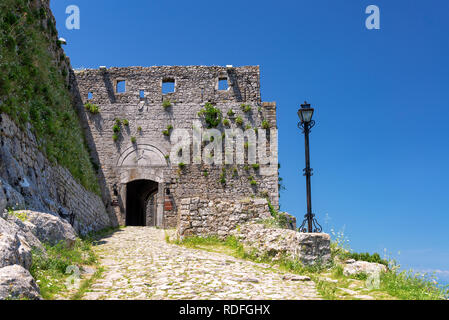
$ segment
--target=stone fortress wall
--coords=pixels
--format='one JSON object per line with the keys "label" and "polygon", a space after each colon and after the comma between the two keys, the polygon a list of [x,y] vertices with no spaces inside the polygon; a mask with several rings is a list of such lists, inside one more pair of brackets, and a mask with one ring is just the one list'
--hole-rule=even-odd
{"label": "stone fortress wall", "polygon": [[0,214],[5,208],[26,209],[50,213],[70,221],[77,232],[84,235],[90,232],[100,230],[118,224],[115,216],[109,217],[101,198],[97,195],[84,189],[71,175],[68,170],[58,165],[50,163],[39,149],[35,137],[29,130],[24,132],[15,125],[6,114],[0,114]]}
{"label": "stone fortress wall", "polygon": [[[130,182],[144,180],[155,181],[158,185],[156,198],[153,198],[155,215],[154,225],[167,228],[176,226],[181,204],[181,199],[197,197],[209,200],[237,200],[249,197],[268,197],[276,209],[278,205],[278,178],[276,153],[276,170],[272,170],[271,174],[261,174],[261,169],[245,164],[222,165],[188,164],[181,169],[176,165],[170,165],[169,156],[173,145],[169,137],[162,133],[169,126],[178,129],[186,129],[191,131],[195,121],[203,121],[198,112],[209,102],[222,111],[223,119],[229,118],[231,128],[239,127],[235,122],[236,117],[242,117],[244,123],[240,126],[244,130],[248,127],[261,129],[264,119],[268,122],[270,128],[276,128],[276,103],[262,103],[260,95],[260,75],[258,66],[232,67],[178,66],[163,66],[159,67],[135,67],[87,69],[74,71],[71,75],[71,86],[93,155],[100,168],[99,174],[103,190],[103,197],[109,210],[115,213],[120,224],[127,225],[127,188]],[[99,106],[99,113],[95,114],[84,109],[87,102]],[[174,83],[174,91],[164,94],[162,88],[165,82]],[[116,119],[120,119],[121,123],[117,142],[113,138]],[[227,82],[228,90],[219,90],[219,80]],[[243,112],[241,104],[252,106],[250,112]],[[268,129],[267,144],[271,145],[272,135]],[[172,107],[164,108],[163,101],[170,101]],[[124,87],[124,92],[118,92],[118,82]],[[224,132],[225,126],[221,123],[216,129]],[[230,117],[226,114],[232,109],[236,116]]]}

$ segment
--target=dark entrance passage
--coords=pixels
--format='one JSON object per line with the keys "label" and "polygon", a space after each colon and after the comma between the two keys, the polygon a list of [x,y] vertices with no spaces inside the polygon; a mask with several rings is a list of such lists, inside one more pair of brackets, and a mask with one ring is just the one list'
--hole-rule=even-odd
{"label": "dark entrance passage", "polygon": [[126,198],[126,226],[156,226],[156,207],[157,201],[158,183],[150,180],[136,180],[138,181],[133,181],[127,184]]}

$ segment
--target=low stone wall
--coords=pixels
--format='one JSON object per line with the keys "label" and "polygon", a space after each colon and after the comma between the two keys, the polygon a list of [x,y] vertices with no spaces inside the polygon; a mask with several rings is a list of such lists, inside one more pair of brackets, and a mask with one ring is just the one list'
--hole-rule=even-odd
{"label": "low stone wall", "polygon": [[181,200],[181,206],[178,213],[178,227],[177,232],[180,237],[193,235],[202,236],[208,236],[215,235],[223,238],[229,235],[238,226],[250,222],[263,219],[271,219],[267,199],[246,199],[231,201],[207,200],[198,197],[194,198],[185,198]]}
{"label": "low stone wall", "polygon": [[259,255],[267,255],[277,259],[284,257],[295,260],[300,260],[303,264],[308,265],[319,263],[326,264],[331,260],[330,247],[330,235],[323,233],[302,233],[292,230],[269,227],[263,224],[246,224],[234,230],[231,234],[237,237],[238,240],[242,242],[247,250]]}
{"label": "low stone wall", "polygon": [[114,218],[109,216],[100,197],[88,191],[78,183],[65,168],[50,163],[39,149],[34,135],[29,131],[23,132],[4,114],[0,114],[0,212],[7,207],[22,209],[26,209],[49,213],[56,216],[67,217],[74,213],[74,228],[80,234],[84,234],[111,226],[116,225]]}

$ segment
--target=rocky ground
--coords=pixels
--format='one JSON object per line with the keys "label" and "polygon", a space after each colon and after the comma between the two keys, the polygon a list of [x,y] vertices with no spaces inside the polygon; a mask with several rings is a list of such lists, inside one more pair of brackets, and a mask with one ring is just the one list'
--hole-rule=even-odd
{"label": "rocky ground", "polygon": [[74,245],[76,238],[75,231],[68,222],[55,216],[46,213],[29,211],[9,212],[0,212],[0,300],[9,299],[40,299],[40,289],[29,271],[32,264],[32,252],[33,248],[45,252],[42,242],[48,243],[53,245],[62,241],[68,246]]}
{"label": "rocky ground", "polygon": [[92,285],[91,290],[84,295],[84,299],[247,299],[320,299],[314,282],[307,277],[282,273],[267,265],[241,260],[222,254],[187,248],[166,243],[164,231],[152,228],[127,227],[102,240],[95,249],[102,260],[100,264],[106,268],[102,278]]}

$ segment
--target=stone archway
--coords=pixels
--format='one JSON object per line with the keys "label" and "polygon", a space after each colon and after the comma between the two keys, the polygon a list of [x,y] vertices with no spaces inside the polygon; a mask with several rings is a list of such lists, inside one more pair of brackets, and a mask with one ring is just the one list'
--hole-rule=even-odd
{"label": "stone archway", "polygon": [[163,226],[164,171],[167,167],[167,162],[163,153],[160,149],[150,144],[137,144],[129,147],[122,152],[117,162],[117,170],[120,186],[120,196],[123,201],[122,221],[128,226]]}
{"label": "stone archway", "polygon": [[117,167],[163,167],[167,166],[167,162],[165,158],[164,154],[161,149],[153,145],[149,144],[142,143],[142,144],[133,145],[124,150],[117,161]]}

